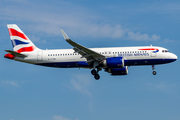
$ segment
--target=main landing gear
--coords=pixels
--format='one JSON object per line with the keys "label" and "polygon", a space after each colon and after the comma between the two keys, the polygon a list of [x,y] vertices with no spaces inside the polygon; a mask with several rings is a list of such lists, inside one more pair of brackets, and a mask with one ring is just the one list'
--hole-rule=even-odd
{"label": "main landing gear", "polygon": [[[97,80],[101,79],[100,78],[99,74],[97,73],[101,70],[103,70],[97,66],[99,66],[99,62],[95,60],[93,63],[93,69],[91,70],[91,74],[95,76],[93,77]],[[97,71],[95,70],[97,67]]]}
{"label": "main landing gear", "polygon": [[156,75],[156,73],[154,65],[152,65],[152,67],[153,73],[152,71],[153,75]]}
{"label": "main landing gear", "polygon": [[97,73],[102,69],[98,68],[97,67],[97,72],[95,69],[91,70],[91,74],[95,76],[93,77],[97,80],[101,79],[100,78],[100,75]]}

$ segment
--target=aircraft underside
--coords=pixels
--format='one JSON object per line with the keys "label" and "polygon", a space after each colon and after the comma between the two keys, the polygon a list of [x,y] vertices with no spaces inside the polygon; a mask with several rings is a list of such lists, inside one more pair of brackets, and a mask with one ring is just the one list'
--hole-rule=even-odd
{"label": "aircraft underside", "polygon": [[[169,63],[175,61],[175,59],[144,59],[142,60],[124,60],[124,66],[130,66],[145,65],[155,65]],[[90,66],[87,62],[86,64],[86,61],[82,61],[78,62],[58,62],[42,63],[35,64],[38,65],[50,67],[65,68],[69,68],[82,67],[87,68],[91,68],[93,67],[92,63]],[[101,64],[99,67],[103,67]]]}

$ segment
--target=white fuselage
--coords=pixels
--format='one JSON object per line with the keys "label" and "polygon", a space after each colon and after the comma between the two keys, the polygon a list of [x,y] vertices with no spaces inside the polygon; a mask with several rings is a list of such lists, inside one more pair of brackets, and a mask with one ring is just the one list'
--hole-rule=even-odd
{"label": "white fuselage", "polygon": [[[125,66],[140,65],[151,65],[162,64],[172,62],[176,60],[177,58],[177,56],[175,54],[168,52],[168,50],[164,48],[160,47],[152,46],[143,46],[141,47],[123,47],[103,48],[90,48],[90,49],[107,57],[107,58],[112,57],[123,57],[123,58],[125,62]],[[77,53],[75,53],[73,49],[67,49],[47,50],[43,50],[37,49],[34,51],[29,53],[29,52],[22,53],[28,56],[23,59],[18,57],[15,58],[15,60],[28,63],[46,66],[53,67],[65,68],[76,67],[89,67],[91,66],[78,64],[80,62],[87,62],[85,61],[87,60]],[[155,47],[155,51],[154,49]]]}

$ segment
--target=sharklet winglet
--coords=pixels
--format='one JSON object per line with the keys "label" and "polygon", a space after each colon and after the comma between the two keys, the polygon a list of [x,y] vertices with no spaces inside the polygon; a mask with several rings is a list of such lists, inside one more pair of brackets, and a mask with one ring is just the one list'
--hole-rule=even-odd
{"label": "sharklet winglet", "polygon": [[65,40],[70,40],[70,39],[66,33],[61,29],[61,32]]}

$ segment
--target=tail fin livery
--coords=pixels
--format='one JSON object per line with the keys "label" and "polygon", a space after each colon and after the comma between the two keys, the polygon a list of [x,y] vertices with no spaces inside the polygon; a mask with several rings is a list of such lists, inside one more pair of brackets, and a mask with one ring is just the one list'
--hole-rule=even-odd
{"label": "tail fin livery", "polygon": [[13,47],[14,51],[19,53],[24,52],[31,52],[35,50],[37,48],[31,41],[21,30],[16,24],[9,24],[7,25],[10,37]]}

